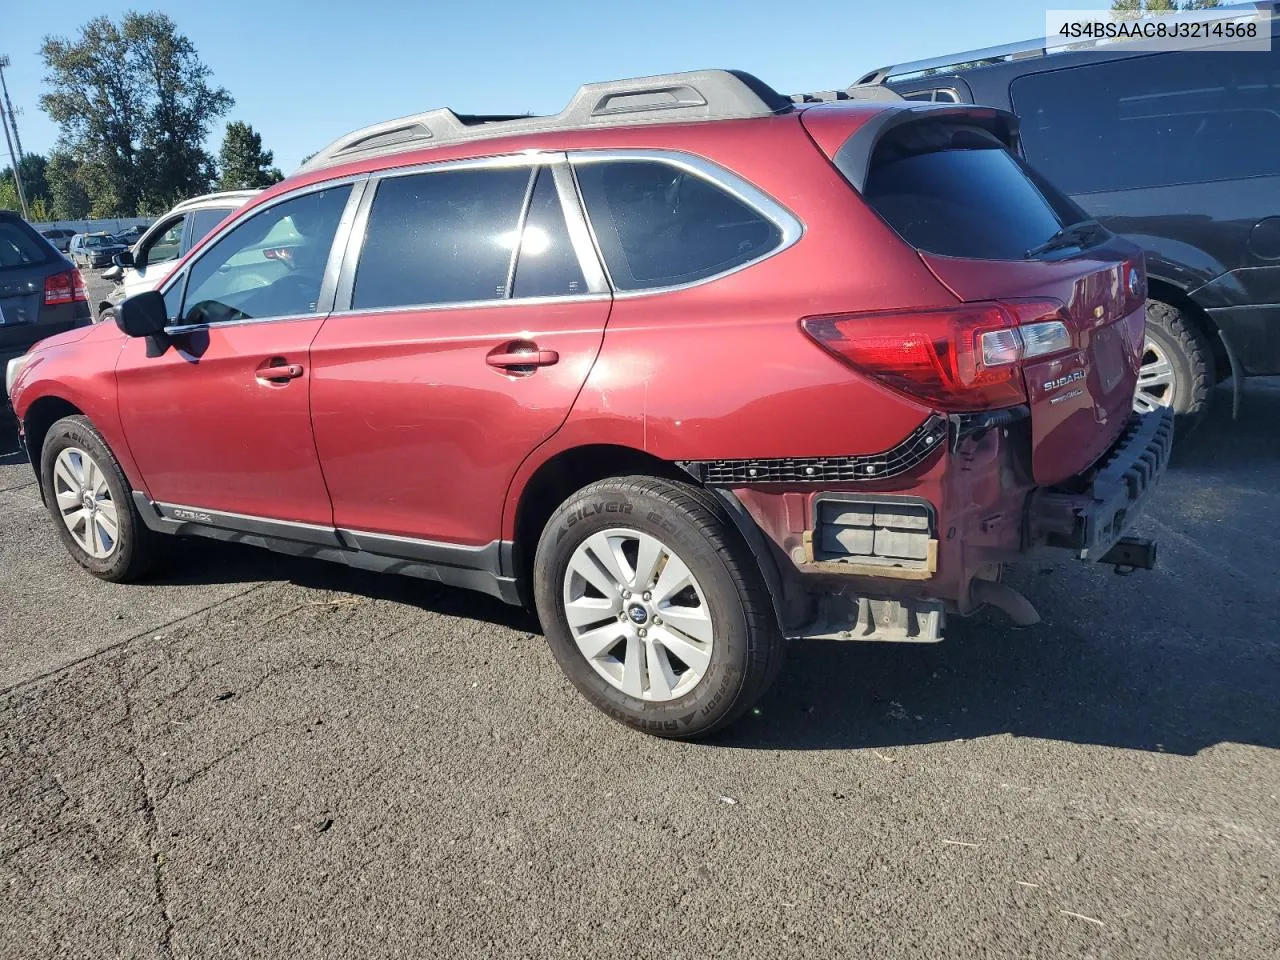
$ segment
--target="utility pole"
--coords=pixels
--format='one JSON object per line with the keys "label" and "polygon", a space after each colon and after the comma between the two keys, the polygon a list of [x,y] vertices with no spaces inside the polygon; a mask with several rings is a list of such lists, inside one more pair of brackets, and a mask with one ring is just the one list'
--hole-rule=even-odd
{"label": "utility pole", "polygon": [[[8,55],[0,56],[0,88],[3,92],[3,105],[0,105],[0,123],[4,128],[5,136],[11,160],[16,190],[24,219],[30,220],[21,174],[22,153],[19,139],[16,154],[13,141],[18,138],[16,119],[13,115],[12,109],[3,75],[3,68],[9,66],[10,62]],[[11,138],[10,131],[10,122],[13,128]]]}
{"label": "utility pole", "polygon": [[3,94],[5,109],[9,117],[19,162],[25,157],[19,134],[16,116],[11,103],[7,89],[7,83],[4,76],[4,69],[10,66],[10,58],[6,55],[0,55],[0,90]]}
{"label": "utility pole", "polygon": [[24,220],[30,220],[30,218],[17,160],[14,152],[13,143],[9,128],[8,115],[0,103],[0,125],[3,125],[12,165],[16,189]]}

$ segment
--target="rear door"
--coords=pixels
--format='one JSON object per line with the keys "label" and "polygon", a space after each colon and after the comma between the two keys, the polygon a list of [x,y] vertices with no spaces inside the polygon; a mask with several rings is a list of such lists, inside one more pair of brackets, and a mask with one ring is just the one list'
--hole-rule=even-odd
{"label": "rear door", "polygon": [[335,310],[312,345],[312,411],[316,440],[338,527],[347,529],[362,548],[399,555],[414,554],[449,563],[449,547],[483,547],[498,539],[505,493],[521,461],[562,424],[599,351],[611,302],[601,269],[586,241],[586,230],[562,154],[447,164],[386,176],[370,188],[353,230]]}
{"label": "rear door", "polygon": [[[857,170],[841,169],[860,186],[864,199],[920,256],[961,301],[1001,301],[1014,324],[1060,324],[1035,328],[1054,335],[1037,341],[1021,361],[1030,408],[1033,474],[1038,483],[1052,484],[1082,471],[1095,462],[1120,433],[1131,414],[1145,324],[1145,274],[1141,251],[1098,226],[1088,227],[1085,213],[1008,150],[994,111],[927,108],[901,121],[860,155],[868,158]],[[836,165],[858,153],[841,149]]]}

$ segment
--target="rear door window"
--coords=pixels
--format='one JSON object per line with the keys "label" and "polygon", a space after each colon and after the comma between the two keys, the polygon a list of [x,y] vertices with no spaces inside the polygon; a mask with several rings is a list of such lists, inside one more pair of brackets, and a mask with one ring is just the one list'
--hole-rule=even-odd
{"label": "rear door window", "polygon": [[552,171],[544,167],[539,173],[522,232],[512,296],[520,297],[572,296],[587,292],[586,281],[571,240]]}
{"label": "rear door window", "polygon": [[1025,154],[1048,178],[1071,195],[1249,177],[1280,175],[1280,47],[1267,52],[1173,52],[1086,65],[1020,77],[1011,83],[1011,97],[1022,120],[1021,133]]}
{"label": "rear door window", "polygon": [[919,249],[937,255],[993,260],[1020,260],[1067,224],[1084,218],[1077,208],[1021,163],[992,136],[972,127],[929,123],[909,125],[900,137],[889,139],[877,147],[864,186],[864,200],[907,242]]}
{"label": "rear door window", "polygon": [[724,273],[767,255],[783,242],[780,226],[708,179],[665,161],[636,159],[587,162],[574,166],[586,209],[616,290],[641,290],[693,283]]}
{"label": "rear door window", "polygon": [[507,298],[515,247],[519,234],[520,219],[534,171],[527,167],[477,169],[447,169],[429,173],[390,177],[380,181],[370,210],[368,224],[353,287],[351,309],[369,309],[476,302]]}

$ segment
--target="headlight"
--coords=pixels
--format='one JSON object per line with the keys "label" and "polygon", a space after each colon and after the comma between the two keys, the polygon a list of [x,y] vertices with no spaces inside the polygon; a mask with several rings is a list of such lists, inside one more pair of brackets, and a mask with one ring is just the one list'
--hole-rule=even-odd
{"label": "headlight", "polygon": [[28,353],[21,356],[10,359],[7,364],[5,376],[5,389],[8,396],[12,397],[13,386],[22,370],[34,357],[33,353]]}

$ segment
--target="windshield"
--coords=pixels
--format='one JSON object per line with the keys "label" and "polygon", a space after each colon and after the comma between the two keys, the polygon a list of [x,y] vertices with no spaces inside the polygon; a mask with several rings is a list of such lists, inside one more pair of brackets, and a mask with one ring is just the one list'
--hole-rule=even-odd
{"label": "windshield", "polygon": [[113,238],[105,236],[89,236],[84,238],[83,245],[87,247],[95,247],[111,245],[114,241]]}

